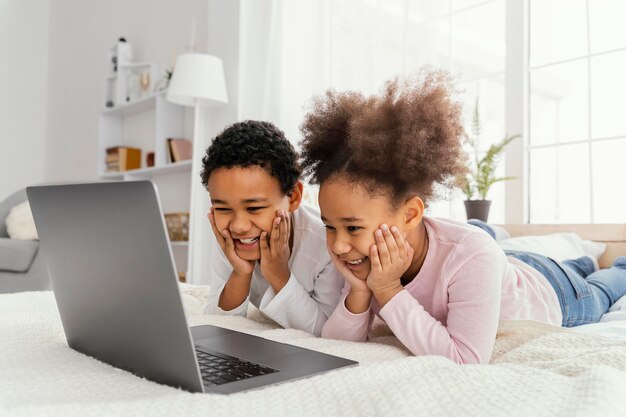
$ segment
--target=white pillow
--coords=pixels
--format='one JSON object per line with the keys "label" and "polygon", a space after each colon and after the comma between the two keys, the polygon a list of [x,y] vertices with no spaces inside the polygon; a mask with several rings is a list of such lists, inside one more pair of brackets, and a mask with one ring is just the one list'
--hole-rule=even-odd
{"label": "white pillow", "polygon": [[507,239],[511,238],[511,237],[508,231],[502,227],[496,225],[490,224],[488,225],[491,227],[495,234],[495,238],[497,242]]}
{"label": "white pillow", "polygon": [[10,238],[22,240],[37,240],[38,236],[30,207],[28,201],[24,201],[24,202],[12,208],[9,213],[6,219],[7,232]]}
{"label": "white pillow", "polygon": [[606,249],[606,244],[581,239],[576,233],[555,233],[557,234],[545,235],[516,237],[503,240],[498,242],[503,249],[508,250],[524,251],[537,253],[551,258],[557,261],[562,261],[587,256],[591,257],[598,270],[597,262]]}
{"label": "white pillow", "polygon": [[623,296],[619,299],[610,307],[609,312],[615,312],[620,311],[626,314],[626,296]]}
{"label": "white pillow", "polygon": [[[623,296],[615,302],[610,308],[608,312],[601,317],[600,322],[612,322],[623,323],[626,327],[626,296]],[[620,335],[625,336],[626,332],[622,331]]]}

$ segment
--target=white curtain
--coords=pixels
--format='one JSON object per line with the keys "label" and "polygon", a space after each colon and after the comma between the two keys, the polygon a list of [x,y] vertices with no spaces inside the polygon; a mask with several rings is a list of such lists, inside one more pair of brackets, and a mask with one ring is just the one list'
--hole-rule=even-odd
{"label": "white curtain", "polygon": [[324,91],[330,85],[329,72],[330,57],[329,52],[329,0],[292,2],[271,0],[265,1],[243,0],[242,5],[242,28],[240,72],[240,115],[242,119],[255,119],[271,121],[281,128],[295,145],[298,141],[298,127],[304,113],[304,106],[311,97]]}
{"label": "white curtain", "polygon": [[[414,72],[423,64],[450,70],[459,80],[458,86],[467,93],[460,98],[465,102],[465,114],[471,114],[476,97],[480,92],[483,130],[489,138],[484,142],[485,147],[501,138],[504,133],[504,1],[479,2],[468,0],[437,1],[426,0],[241,0],[240,119],[268,120],[276,124],[295,145],[300,139],[299,127],[312,97],[332,88],[338,90],[357,90],[366,94],[375,93],[393,76]],[[461,196],[453,196],[454,200],[431,204],[430,214],[465,219]],[[492,214],[492,220],[497,221],[499,209],[495,203]]]}

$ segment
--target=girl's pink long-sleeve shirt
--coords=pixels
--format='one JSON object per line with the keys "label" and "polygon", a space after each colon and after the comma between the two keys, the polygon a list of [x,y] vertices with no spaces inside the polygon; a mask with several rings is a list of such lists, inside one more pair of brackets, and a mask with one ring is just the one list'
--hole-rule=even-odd
{"label": "girl's pink long-sleeve shirt", "polygon": [[359,314],[352,314],[345,306],[345,298],[349,290],[349,283],[344,287],[343,297],[323,328],[321,337],[354,341],[366,341],[371,321],[374,313],[385,321],[399,340],[415,355],[437,355],[444,356],[458,363],[487,363],[492,353],[499,320],[534,320],[560,326],[562,319],[561,309],[555,292],[545,278],[533,268],[513,258],[508,258],[495,240],[483,231],[473,226],[448,220],[429,218],[423,218],[427,233],[429,245],[426,257],[420,270],[413,280],[381,309],[374,296],[369,310]]}

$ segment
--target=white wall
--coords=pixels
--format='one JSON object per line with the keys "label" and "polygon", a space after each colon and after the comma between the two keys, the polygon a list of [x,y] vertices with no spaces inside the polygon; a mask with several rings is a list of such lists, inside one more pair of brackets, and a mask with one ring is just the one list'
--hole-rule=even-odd
{"label": "white wall", "polygon": [[0,201],[9,194],[28,185],[44,181],[45,162],[46,89],[47,85],[47,40],[49,0],[0,0],[0,169]]}
{"label": "white wall", "polygon": [[[199,127],[199,137],[204,143],[204,148],[209,146],[212,139],[227,126],[239,120],[240,94],[239,95],[241,54],[240,45],[240,0],[208,0],[208,8],[207,15],[208,19],[207,48],[206,52],[220,57],[223,61],[229,102],[225,106],[205,109],[203,114],[206,124]],[[194,284],[208,284],[211,259],[205,255],[210,252],[212,245],[216,244],[209,224],[205,216],[210,206],[208,193],[201,187],[197,173],[192,177],[196,182],[197,194],[202,195],[200,201],[195,202],[193,210],[200,214],[200,221],[194,228],[193,246],[194,250],[192,270],[190,274],[190,282]]]}
{"label": "white wall", "polygon": [[108,71],[108,49],[116,43],[118,37],[123,36],[132,44],[135,61],[151,61],[168,68],[173,65],[176,55],[186,51],[190,37],[192,20],[196,19],[196,49],[205,50],[207,35],[207,0],[117,0],[95,1],[73,0],[55,0],[50,3],[48,106],[46,173],[48,181],[97,180],[97,150],[98,114],[104,107],[104,79]]}

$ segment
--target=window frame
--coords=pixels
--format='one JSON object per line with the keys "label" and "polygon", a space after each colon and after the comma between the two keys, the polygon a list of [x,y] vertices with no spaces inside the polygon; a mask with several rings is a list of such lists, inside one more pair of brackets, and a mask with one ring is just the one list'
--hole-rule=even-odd
{"label": "window frame", "polygon": [[[586,10],[586,31],[587,37],[586,54],[578,56],[530,65],[530,0],[506,0],[505,5],[506,42],[505,113],[506,132],[520,132],[522,140],[512,142],[505,151],[506,175],[516,177],[517,181],[507,181],[505,188],[505,223],[532,223],[532,214],[530,210],[530,155],[533,150],[550,148],[555,149],[574,144],[586,144],[588,149],[589,201],[589,223],[598,223],[594,209],[594,174],[593,145],[601,142],[624,139],[626,135],[603,137],[594,137],[592,130],[592,59],[599,56],[626,51],[626,46],[592,53],[590,32],[589,9],[589,0],[585,0]],[[585,61],[587,67],[588,125],[585,139],[534,145],[530,145],[530,77],[533,71],[574,61]]]}
{"label": "window frame", "polygon": [[505,40],[506,48],[505,71],[505,132],[515,132],[520,135],[520,139],[510,143],[505,150],[505,172],[507,177],[515,177],[516,181],[506,181],[505,188],[505,223],[510,224],[521,224],[529,222],[529,195],[528,178],[529,171],[528,167],[529,111],[529,0],[505,0]]}

